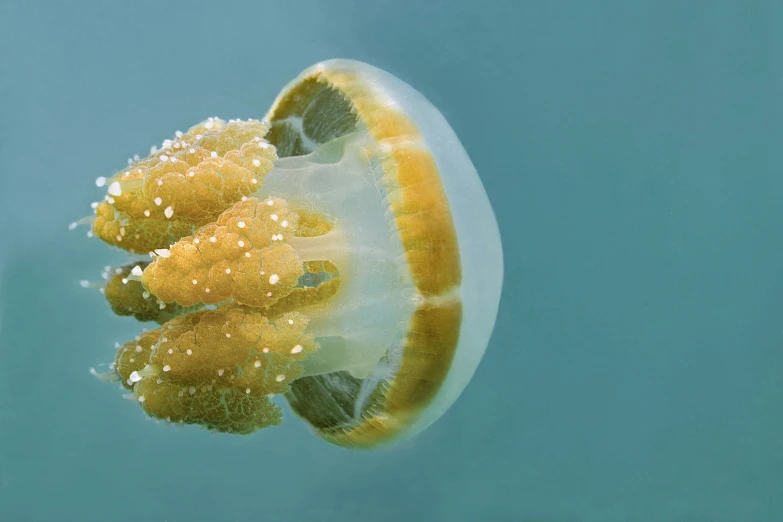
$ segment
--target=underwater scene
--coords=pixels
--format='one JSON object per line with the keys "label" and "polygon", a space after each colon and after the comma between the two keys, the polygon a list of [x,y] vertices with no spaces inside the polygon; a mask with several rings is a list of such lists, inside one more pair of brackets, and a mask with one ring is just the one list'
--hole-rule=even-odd
{"label": "underwater scene", "polygon": [[0,4],[0,93],[5,121],[0,134],[0,522],[96,521],[585,522],[778,522],[783,520],[783,248],[779,242],[783,103],[783,5],[776,2],[491,2],[308,0],[298,2],[74,3],[13,0]]}

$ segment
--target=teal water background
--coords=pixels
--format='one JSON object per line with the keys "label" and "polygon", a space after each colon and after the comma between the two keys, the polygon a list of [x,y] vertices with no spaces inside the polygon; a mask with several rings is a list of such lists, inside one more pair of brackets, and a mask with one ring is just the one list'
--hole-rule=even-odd
{"label": "teal water background", "polygon": [[[184,521],[777,522],[783,520],[783,157],[783,3],[776,1],[509,1],[461,2],[444,0],[248,2],[43,2],[5,0],[0,7],[0,522]],[[239,438],[153,424],[114,388],[90,377],[88,367],[112,360],[114,342],[134,337],[140,325],[112,316],[99,295],[79,288],[79,279],[98,279],[101,267],[125,258],[66,225],[89,212],[89,203],[102,195],[92,181],[124,167],[126,158],[208,116],[261,118],[281,87],[307,65],[333,57],[357,58],[388,70],[420,90],[445,114],[470,153],[495,208],[504,242],[506,278],[497,327],[477,376],[442,420],[411,442],[380,452],[352,452],[322,442],[290,414],[282,427]]]}

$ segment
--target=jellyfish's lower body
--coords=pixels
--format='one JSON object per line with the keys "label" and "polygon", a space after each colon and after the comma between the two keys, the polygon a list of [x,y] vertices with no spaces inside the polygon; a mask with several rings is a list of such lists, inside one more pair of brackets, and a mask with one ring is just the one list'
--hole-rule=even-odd
{"label": "jellyfish's lower body", "polygon": [[[324,415],[328,426],[349,425],[367,413],[387,382],[393,381],[403,363],[402,350],[414,314],[424,300],[413,282],[385,185],[379,177],[380,166],[371,155],[366,132],[331,140],[305,156],[283,158],[264,176],[261,190],[233,204],[213,222],[183,232],[169,248],[156,249],[148,266],[130,265],[117,274],[121,310],[140,312],[164,324],[119,347],[113,373],[95,375],[105,380],[120,380],[150,416],[201,425],[222,432],[247,433],[279,422],[280,410],[269,401],[269,396],[284,393],[295,412],[312,422]],[[199,312],[188,307],[206,305]],[[166,321],[163,312],[173,315]]]}

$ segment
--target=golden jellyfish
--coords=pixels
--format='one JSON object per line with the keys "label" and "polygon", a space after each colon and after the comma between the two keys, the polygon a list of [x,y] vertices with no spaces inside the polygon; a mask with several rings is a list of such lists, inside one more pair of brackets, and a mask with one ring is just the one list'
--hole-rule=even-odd
{"label": "golden jellyfish", "polygon": [[278,396],[324,440],[349,448],[368,448],[400,442],[419,433],[444,414],[468,384],[483,355],[495,323],[503,278],[502,249],[496,220],[481,181],[458,138],[440,112],[417,91],[391,74],[353,60],[330,60],[308,68],[282,90],[263,120],[206,120],[155,147],[147,158],[131,157],[127,167],[109,179],[98,178],[97,185],[108,188],[104,200],[94,205],[91,235],[144,258],[119,268],[108,267],[100,286],[115,313],[161,325],[120,346],[110,372],[96,376],[121,383],[149,416],[180,424],[195,424],[219,432],[246,434],[282,422]]}

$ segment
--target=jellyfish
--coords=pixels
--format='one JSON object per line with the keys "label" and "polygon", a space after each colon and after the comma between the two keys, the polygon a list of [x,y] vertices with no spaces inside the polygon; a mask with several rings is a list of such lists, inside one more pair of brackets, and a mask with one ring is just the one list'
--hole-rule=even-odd
{"label": "jellyfish", "polygon": [[88,220],[92,235],[137,257],[124,267],[107,267],[100,287],[115,313],[159,324],[120,346],[108,373],[92,372],[104,380],[120,382],[126,394],[151,417],[179,424],[195,424],[217,432],[247,434],[281,423],[284,403],[321,438],[347,448],[371,448],[392,445],[415,436],[441,417],[467,386],[485,352],[496,319],[503,278],[502,246],[496,221],[483,185],[462,144],[440,112],[421,94],[391,74],[355,60],[329,60],[306,69],[282,90],[263,120],[226,120],[209,118],[153,148],[145,159],[135,155],[117,175],[95,181],[108,192]]}

